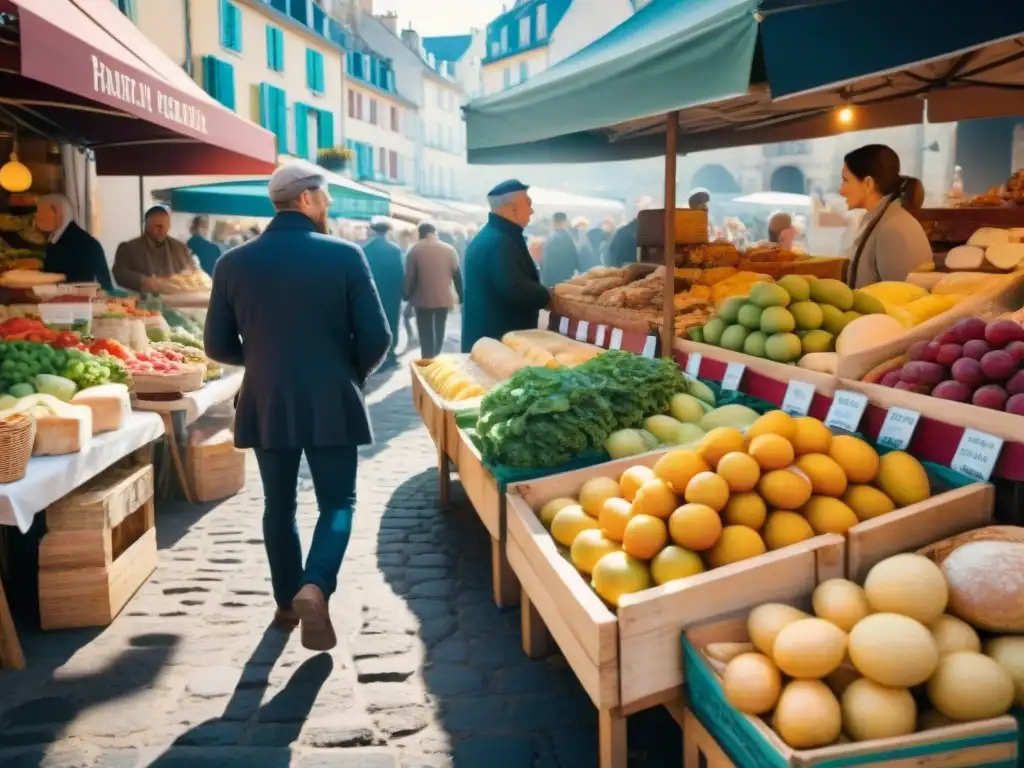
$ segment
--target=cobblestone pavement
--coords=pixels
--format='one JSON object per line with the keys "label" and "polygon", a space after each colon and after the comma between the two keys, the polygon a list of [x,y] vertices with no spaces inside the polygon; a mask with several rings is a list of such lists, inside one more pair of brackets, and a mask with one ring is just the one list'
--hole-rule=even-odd
{"label": "cobblestone pavement", "polygon": [[[166,768],[440,768],[596,768],[596,712],[561,657],[529,662],[521,650],[518,610],[500,612],[490,600],[489,541],[456,483],[454,508],[446,514],[438,510],[434,447],[411,405],[408,374],[404,368],[374,378],[368,398],[378,443],[364,450],[360,466],[356,528],[331,608],[342,640],[331,654],[313,654],[301,648],[297,632],[287,636],[268,626],[274,609],[260,526],[262,495],[254,461],[250,461],[246,489],[233,499],[200,508],[167,504],[157,510],[161,566],[108,629],[40,633],[21,628],[30,668],[23,672],[0,672],[0,765],[9,768],[133,768],[150,765]],[[661,710],[630,719],[631,766],[680,766],[679,731]],[[317,515],[310,481],[302,480],[299,525],[307,542]]]}

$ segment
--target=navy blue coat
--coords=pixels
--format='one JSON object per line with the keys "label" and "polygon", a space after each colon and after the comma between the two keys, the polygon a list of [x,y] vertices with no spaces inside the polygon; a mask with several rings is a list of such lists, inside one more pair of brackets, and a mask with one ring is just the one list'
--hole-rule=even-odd
{"label": "navy blue coat", "polygon": [[461,337],[462,351],[467,354],[479,338],[486,337],[499,339],[509,331],[537,328],[540,310],[547,306],[550,297],[547,289],[540,283],[538,269],[527,248],[522,228],[510,221],[492,213],[488,221],[467,247],[463,280],[463,321]]}
{"label": "navy blue coat", "polygon": [[563,229],[554,231],[545,242],[543,259],[540,270],[542,284],[549,288],[573,278],[576,272],[580,270],[578,247],[572,235],[568,230]]}
{"label": "navy blue coat", "polygon": [[392,340],[365,256],[357,245],[317,232],[312,221],[299,212],[279,212],[262,235],[225,253],[217,262],[204,335],[207,354],[221,363],[245,367],[235,426],[236,446],[277,450],[364,445],[372,442],[372,431],[362,392],[366,380],[383,359]]}
{"label": "navy blue coat", "polygon": [[399,247],[382,236],[377,236],[372,238],[362,246],[373,279],[382,303],[387,314],[397,313],[403,298],[404,270],[402,253]]}

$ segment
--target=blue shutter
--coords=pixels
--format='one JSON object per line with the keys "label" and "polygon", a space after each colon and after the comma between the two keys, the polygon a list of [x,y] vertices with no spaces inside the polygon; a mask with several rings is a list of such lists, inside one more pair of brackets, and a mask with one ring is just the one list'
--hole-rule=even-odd
{"label": "blue shutter", "polygon": [[333,122],[334,116],[332,112],[321,110],[318,114],[317,134],[318,148],[330,148],[334,146],[334,126]]}
{"label": "blue shutter", "polygon": [[273,124],[270,118],[270,110],[269,87],[266,83],[260,83],[259,88],[259,123],[261,127],[273,131]]}
{"label": "blue shutter", "polygon": [[232,110],[236,108],[234,71],[232,63],[224,61],[217,61],[217,93],[215,97],[226,107]]}
{"label": "blue shutter", "polygon": [[220,40],[223,47],[240,53],[242,49],[241,11],[236,6],[227,0],[220,0]]}
{"label": "blue shutter", "polygon": [[293,109],[294,109],[296,141],[295,146],[295,155],[304,159],[309,159],[308,132],[308,109],[305,104],[295,103]]}
{"label": "blue shutter", "polygon": [[276,111],[276,131],[279,141],[279,152],[283,154],[287,154],[289,150],[287,118],[286,95],[282,89],[274,88],[275,93]]}
{"label": "blue shutter", "polygon": [[318,51],[306,48],[306,68],[307,86],[315,93],[324,93],[324,64],[323,55]]}
{"label": "blue shutter", "polygon": [[266,30],[267,62],[268,68],[274,71],[281,72],[284,70],[284,42],[282,30],[271,25],[267,25]]}

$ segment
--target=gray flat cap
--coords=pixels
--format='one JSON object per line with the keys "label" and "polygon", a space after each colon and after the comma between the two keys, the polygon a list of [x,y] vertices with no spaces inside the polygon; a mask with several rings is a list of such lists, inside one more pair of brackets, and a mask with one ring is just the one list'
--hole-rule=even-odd
{"label": "gray flat cap", "polygon": [[326,179],[321,169],[311,163],[299,161],[278,167],[271,176],[268,185],[268,196],[272,202],[287,202],[295,199],[304,191],[327,187]]}

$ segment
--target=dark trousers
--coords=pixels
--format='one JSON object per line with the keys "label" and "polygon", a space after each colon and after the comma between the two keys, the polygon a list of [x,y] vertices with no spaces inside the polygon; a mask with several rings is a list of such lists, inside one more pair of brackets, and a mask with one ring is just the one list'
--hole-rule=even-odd
{"label": "dark trousers", "polygon": [[328,599],[337,587],[337,578],[352,531],[358,453],[356,447],[309,448],[305,450],[319,509],[319,514],[308,555],[303,567],[302,550],[296,522],[298,473],[303,450],[255,450],[265,496],[263,531],[275,599],[279,607],[290,608],[293,597],[304,584],[315,584]]}
{"label": "dark trousers", "polygon": [[401,311],[400,302],[392,306],[385,308],[385,314],[392,336],[392,343],[387,355],[385,362],[386,365],[393,365],[397,363],[396,349],[399,341],[399,320]]}
{"label": "dark trousers", "polygon": [[424,309],[418,307],[415,311],[420,340],[422,359],[430,359],[435,357],[441,352],[444,341],[447,317],[449,312],[449,308],[432,308]]}

